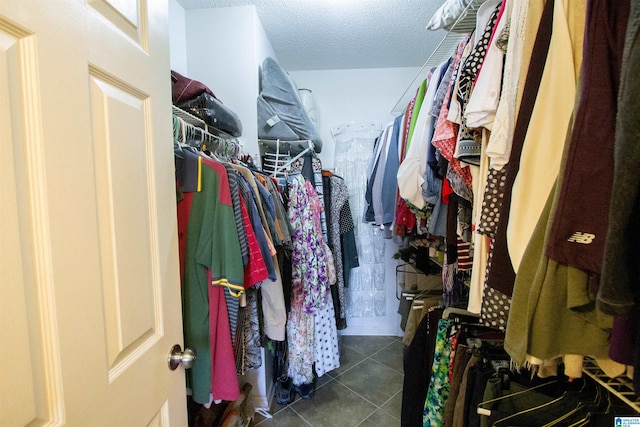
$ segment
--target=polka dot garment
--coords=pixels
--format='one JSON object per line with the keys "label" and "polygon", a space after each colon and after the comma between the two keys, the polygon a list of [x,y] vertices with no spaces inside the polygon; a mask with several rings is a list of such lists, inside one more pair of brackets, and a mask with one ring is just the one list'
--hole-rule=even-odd
{"label": "polka dot garment", "polygon": [[505,168],[499,170],[489,169],[486,188],[484,198],[482,203],[481,216],[477,228],[478,233],[486,235],[493,238],[497,230],[497,226],[499,219],[499,213],[502,203],[506,178]]}

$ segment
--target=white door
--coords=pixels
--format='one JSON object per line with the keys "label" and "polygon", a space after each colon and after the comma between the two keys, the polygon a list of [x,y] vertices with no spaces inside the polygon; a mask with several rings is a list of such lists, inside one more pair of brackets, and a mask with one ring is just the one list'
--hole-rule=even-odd
{"label": "white door", "polygon": [[184,369],[168,370],[166,358],[173,344],[183,344],[181,319],[174,178],[171,130],[167,0],[0,0],[0,332],[0,426],[45,425],[108,426],[187,425]]}

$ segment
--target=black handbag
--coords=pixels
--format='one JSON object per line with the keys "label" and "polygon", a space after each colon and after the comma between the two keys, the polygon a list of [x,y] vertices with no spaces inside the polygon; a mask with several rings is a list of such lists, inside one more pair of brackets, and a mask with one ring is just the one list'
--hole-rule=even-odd
{"label": "black handbag", "polygon": [[223,104],[218,99],[205,92],[189,100],[178,105],[177,106],[187,112],[201,119],[208,125],[234,137],[240,137],[242,134],[242,124],[237,114]]}

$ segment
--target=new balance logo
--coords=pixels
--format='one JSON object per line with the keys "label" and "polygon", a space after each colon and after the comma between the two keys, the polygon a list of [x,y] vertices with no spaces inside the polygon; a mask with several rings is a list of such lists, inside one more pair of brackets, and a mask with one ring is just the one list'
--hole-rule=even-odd
{"label": "new balance logo", "polygon": [[575,232],[571,237],[566,240],[569,242],[573,242],[583,244],[591,244],[593,240],[597,237],[593,234],[581,232]]}

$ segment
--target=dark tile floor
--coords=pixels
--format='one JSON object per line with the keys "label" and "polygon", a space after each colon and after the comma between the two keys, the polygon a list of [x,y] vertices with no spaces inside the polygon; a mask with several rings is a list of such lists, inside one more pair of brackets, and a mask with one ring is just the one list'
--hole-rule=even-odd
{"label": "dark tile floor", "polygon": [[402,358],[402,342],[400,337],[374,336],[343,336],[341,342],[341,367],[326,374],[317,381],[315,393],[312,399],[303,400],[298,397],[292,404],[284,406],[279,405],[274,401],[271,408],[272,419],[268,419],[256,414],[255,425],[262,427],[288,427],[311,426],[316,427],[329,426],[334,427],[399,426],[401,406],[403,377]]}

